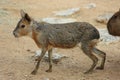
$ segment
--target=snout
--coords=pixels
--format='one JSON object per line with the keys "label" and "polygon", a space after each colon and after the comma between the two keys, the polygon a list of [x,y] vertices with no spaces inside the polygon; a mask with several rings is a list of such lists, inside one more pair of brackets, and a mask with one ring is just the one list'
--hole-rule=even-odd
{"label": "snout", "polygon": [[16,32],[14,31],[13,30],[13,34],[17,39],[18,36]]}

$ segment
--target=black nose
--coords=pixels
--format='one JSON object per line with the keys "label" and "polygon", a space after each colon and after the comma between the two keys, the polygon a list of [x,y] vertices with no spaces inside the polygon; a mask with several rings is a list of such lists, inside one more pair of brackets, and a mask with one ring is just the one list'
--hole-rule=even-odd
{"label": "black nose", "polygon": [[13,35],[15,35],[15,32],[13,32]]}
{"label": "black nose", "polygon": [[13,30],[13,34],[16,38],[17,36]]}

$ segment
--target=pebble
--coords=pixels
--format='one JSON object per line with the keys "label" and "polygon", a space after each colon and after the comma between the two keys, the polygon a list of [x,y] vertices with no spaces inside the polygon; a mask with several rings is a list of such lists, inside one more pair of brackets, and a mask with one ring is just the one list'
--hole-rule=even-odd
{"label": "pebble", "polygon": [[97,7],[96,6],[96,4],[94,3],[90,3],[86,6],[85,7],[85,8],[90,9]]}
{"label": "pebble", "polygon": [[43,80],[51,80],[48,78],[43,78]]}
{"label": "pebble", "polygon": [[81,10],[79,9],[81,8],[73,8],[69,9],[60,11],[54,11],[53,13],[57,16],[69,16]]}
{"label": "pebble", "polygon": [[[67,58],[67,56],[65,55],[63,55],[59,53],[54,53],[53,52],[52,57],[53,62],[57,64],[62,58]],[[41,50],[37,50],[36,52],[35,50],[35,57],[37,57],[41,55]],[[44,60],[48,61],[48,53],[47,51],[44,57]]]}
{"label": "pebble", "polygon": [[78,20],[71,18],[58,18],[50,17],[46,17],[48,18],[43,18],[42,21],[53,24],[61,24],[65,23],[76,22]]}
{"label": "pebble", "polygon": [[107,29],[106,28],[104,29],[98,29],[98,30],[100,34],[100,38],[102,41],[103,42],[109,42],[110,43],[111,42],[120,40],[120,37],[113,36],[109,34]]}
{"label": "pebble", "polygon": [[96,19],[96,21],[100,23],[107,24],[108,20],[112,17],[113,13],[104,13],[106,14],[99,15]]}

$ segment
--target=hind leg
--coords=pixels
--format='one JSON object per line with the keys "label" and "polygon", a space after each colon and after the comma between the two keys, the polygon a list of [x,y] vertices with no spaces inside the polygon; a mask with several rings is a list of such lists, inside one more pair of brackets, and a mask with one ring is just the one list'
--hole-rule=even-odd
{"label": "hind leg", "polygon": [[86,73],[92,72],[96,65],[98,61],[98,59],[93,53],[92,55],[92,51],[93,47],[90,47],[93,45],[90,43],[82,43],[81,48],[86,55],[93,61],[93,63],[90,68],[90,69],[85,72]]}
{"label": "hind leg", "polygon": [[96,48],[93,48],[93,52],[95,53],[102,58],[102,60],[100,66],[99,66],[95,69],[98,69],[103,70],[104,68],[104,66],[106,58],[106,53],[103,52]]}
{"label": "hind leg", "polygon": [[52,49],[50,49],[49,51],[48,49],[48,53],[49,65],[49,69],[45,71],[48,72],[52,72]]}

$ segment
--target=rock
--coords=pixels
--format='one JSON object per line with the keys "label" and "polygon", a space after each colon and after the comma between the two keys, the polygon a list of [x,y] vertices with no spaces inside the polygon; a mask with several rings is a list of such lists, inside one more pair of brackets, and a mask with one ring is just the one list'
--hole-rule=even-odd
{"label": "rock", "polygon": [[2,17],[8,15],[10,13],[6,10],[2,9],[0,9],[0,17]]}
{"label": "rock", "polygon": [[51,80],[48,78],[43,78],[43,80]]}
{"label": "rock", "polygon": [[78,21],[76,19],[68,18],[43,18],[42,21],[53,24],[60,24],[73,22]]}
{"label": "rock", "polygon": [[0,3],[0,5],[3,5],[7,3],[11,3],[10,2],[9,0],[1,0]]}
{"label": "rock", "polygon": [[24,75],[26,77],[29,75]]}
{"label": "rock", "polygon": [[85,7],[85,8],[90,9],[97,7],[96,6],[96,4],[95,3],[91,3],[86,6]]}
{"label": "rock", "polygon": [[[54,63],[58,63],[62,58],[67,58],[67,56],[59,54],[60,53],[53,53],[52,55],[52,59]],[[37,50],[35,53],[35,57],[37,57],[41,55],[41,50]],[[47,61],[48,61],[48,53],[47,51],[44,57],[44,60]]]}
{"label": "rock", "polygon": [[6,8],[1,8],[0,11],[0,24],[4,24],[2,25],[7,24],[11,26],[14,26],[14,22],[15,24],[17,20],[18,22],[17,18],[12,17],[12,13],[11,15],[12,12]]}
{"label": "rock", "polygon": [[98,29],[100,34],[100,38],[101,38],[103,42],[109,42],[110,43],[111,42],[120,40],[120,37],[116,37],[109,34],[107,29]]}
{"label": "rock", "polygon": [[81,8],[73,8],[69,9],[60,11],[54,11],[53,13],[57,16],[69,16],[81,10],[79,9]]}
{"label": "rock", "polygon": [[99,15],[96,19],[96,21],[100,23],[107,24],[108,20],[112,17],[113,13],[105,13],[107,14]]}
{"label": "rock", "polygon": [[42,55],[41,54],[41,50],[37,50],[36,52],[35,50],[35,57]]}

